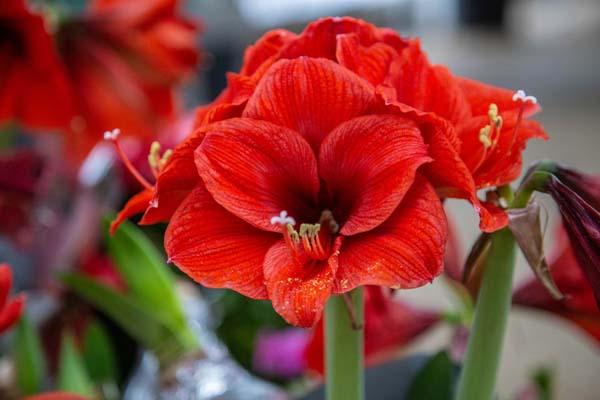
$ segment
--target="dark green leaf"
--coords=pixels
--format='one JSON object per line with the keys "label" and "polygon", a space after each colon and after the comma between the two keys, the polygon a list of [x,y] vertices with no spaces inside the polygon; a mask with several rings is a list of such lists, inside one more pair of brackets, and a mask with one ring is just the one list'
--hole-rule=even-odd
{"label": "dark green leaf", "polygon": [[84,396],[94,396],[94,388],[85,368],[80,356],[77,352],[74,345],[73,339],[71,335],[64,335],[62,339],[57,380],[57,386],[59,390],[67,392],[80,394]]}
{"label": "dark green leaf", "polygon": [[448,400],[452,398],[453,384],[455,368],[452,362],[445,351],[442,351],[433,356],[419,372],[413,381],[408,391],[407,400]]}
{"label": "dark green leaf", "polygon": [[37,393],[41,388],[44,375],[45,365],[43,353],[38,334],[26,316],[23,316],[18,323],[15,334],[14,355],[16,371],[16,382],[21,394],[26,395]]}
{"label": "dark green leaf", "polygon": [[109,337],[103,327],[98,321],[94,321],[87,328],[84,339],[83,355],[88,373],[93,382],[98,385],[106,383],[115,383],[118,375],[116,363],[116,358],[112,344]]}

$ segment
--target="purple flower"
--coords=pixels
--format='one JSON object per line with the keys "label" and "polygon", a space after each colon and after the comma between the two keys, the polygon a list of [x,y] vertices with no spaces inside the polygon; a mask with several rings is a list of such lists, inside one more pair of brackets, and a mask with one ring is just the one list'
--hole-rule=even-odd
{"label": "purple flower", "polygon": [[278,331],[268,330],[264,330],[258,333],[255,345],[253,360],[253,368],[258,372],[267,375],[284,378],[292,378],[300,375],[306,370],[306,362],[304,354],[310,338],[310,334],[307,330],[295,328],[290,328]]}

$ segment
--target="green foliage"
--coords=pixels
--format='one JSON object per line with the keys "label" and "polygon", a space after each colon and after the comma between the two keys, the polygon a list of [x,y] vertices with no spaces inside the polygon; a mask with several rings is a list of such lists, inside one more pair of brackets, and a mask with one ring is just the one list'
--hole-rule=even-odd
{"label": "green foliage", "polygon": [[445,351],[441,351],[431,358],[419,372],[414,379],[408,391],[407,399],[412,400],[445,400],[452,399],[453,385],[455,374],[455,367]]}
{"label": "green foliage", "polygon": [[109,337],[102,325],[98,321],[94,321],[87,328],[84,339],[83,352],[83,357],[85,361],[86,368],[91,379],[95,384],[99,385],[116,382],[118,373],[115,353]]}
{"label": "green foliage", "polygon": [[94,396],[94,388],[91,380],[88,375],[82,360],[75,347],[72,336],[68,334],[63,336],[61,346],[57,383],[57,388],[62,391],[79,394],[85,396]]}
{"label": "green foliage", "polygon": [[23,316],[17,325],[14,340],[14,356],[16,371],[16,382],[21,394],[26,395],[30,395],[36,393],[41,389],[45,368],[45,362],[39,336],[27,317]]}
{"label": "green foliage", "polygon": [[216,332],[220,338],[227,346],[230,352],[235,359],[246,368],[250,369],[252,365],[252,357],[256,335],[259,329],[279,329],[288,326],[285,322],[273,309],[270,303],[266,301],[258,301],[247,298],[233,291],[226,290],[222,292],[218,300],[217,305],[221,310],[223,314],[223,319]]}

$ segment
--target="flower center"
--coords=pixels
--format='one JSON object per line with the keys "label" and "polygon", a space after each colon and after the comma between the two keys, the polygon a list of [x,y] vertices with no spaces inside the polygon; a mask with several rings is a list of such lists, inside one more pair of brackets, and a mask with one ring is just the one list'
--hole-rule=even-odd
{"label": "flower center", "polygon": [[292,254],[296,257],[303,263],[309,260],[326,260],[331,254],[332,247],[335,236],[339,230],[339,226],[335,220],[331,211],[325,210],[322,212],[318,223],[311,224],[305,223],[300,224],[298,231],[293,227],[296,223],[294,218],[288,215],[284,209],[279,215],[271,218],[271,223],[281,225],[283,236]]}

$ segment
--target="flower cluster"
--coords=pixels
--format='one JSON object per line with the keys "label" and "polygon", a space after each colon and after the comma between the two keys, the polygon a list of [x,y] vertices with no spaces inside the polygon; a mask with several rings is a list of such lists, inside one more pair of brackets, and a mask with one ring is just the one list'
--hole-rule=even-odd
{"label": "flower cluster", "polygon": [[156,134],[157,128],[173,116],[175,106],[172,91],[173,85],[192,70],[198,59],[196,44],[196,24],[175,14],[179,1],[94,0],[82,15],[62,17],[55,21],[33,12],[23,0],[5,0],[0,6],[0,122],[15,120],[30,128],[40,130],[58,129],[65,134],[70,155],[80,160],[101,137],[102,132],[111,128],[116,120],[131,135],[150,137]]}
{"label": "flower cluster", "polygon": [[194,279],[209,287],[227,287],[253,298],[269,298],[278,312],[291,324],[309,326],[317,323],[328,296],[368,284],[399,288],[413,288],[429,282],[441,272],[446,238],[446,220],[439,197],[468,198],[480,214],[482,230],[493,231],[507,225],[507,216],[497,203],[479,201],[475,191],[508,183],[520,173],[522,149],[529,138],[546,136],[539,124],[526,118],[540,108],[529,96],[514,96],[514,92],[454,76],[444,67],[430,64],[417,41],[352,18],[326,18],[311,24],[299,35],[283,30],[270,31],[246,51],[241,72],[228,74],[228,86],[214,102],[198,111],[194,131],[177,147],[157,177],[157,183],[131,199],[113,225],[138,212],[144,212],[142,224],[170,221],[164,244],[171,261]]}

